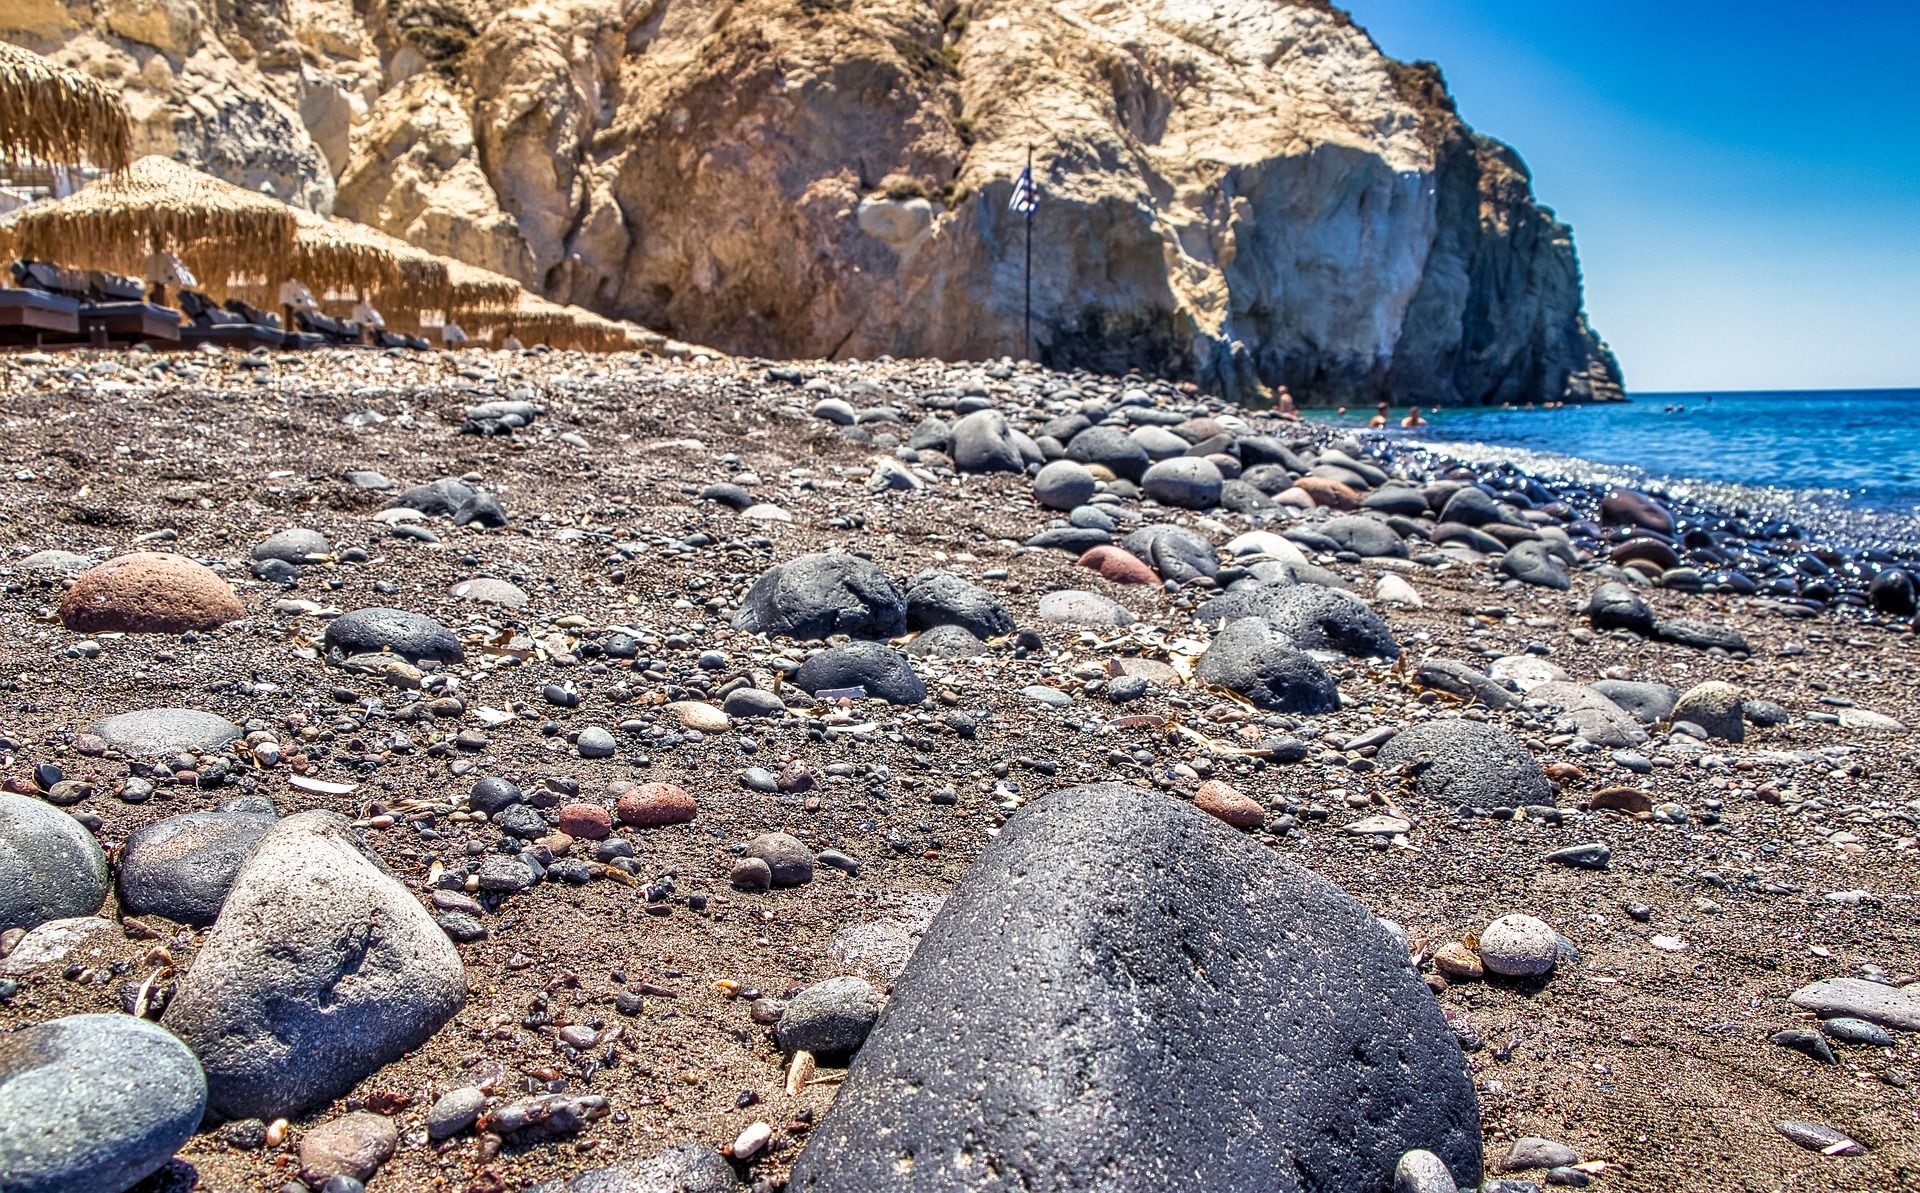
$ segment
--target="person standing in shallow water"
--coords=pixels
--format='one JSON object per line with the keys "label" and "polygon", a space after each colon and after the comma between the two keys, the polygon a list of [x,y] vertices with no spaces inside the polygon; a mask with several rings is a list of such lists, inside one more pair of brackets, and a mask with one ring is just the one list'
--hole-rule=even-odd
{"label": "person standing in shallow water", "polygon": [[1276,398],[1275,413],[1278,417],[1296,422],[1300,417],[1295,401],[1290,392],[1285,386],[1280,386]]}
{"label": "person standing in shallow water", "polygon": [[1400,427],[1407,429],[1412,429],[1427,426],[1427,421],[1421,416],[1421,407],[1415,406],[1410,408],[1410,413],[1401,420]]}
{"label": "person standing in shallow water", "polygon": [[1390,414],[1390,406],[1386,403],[1381,403],[1378,407],[1376,413],[1368,422],[1368,427],[1376,429],[1382,429],[1388,426]]}

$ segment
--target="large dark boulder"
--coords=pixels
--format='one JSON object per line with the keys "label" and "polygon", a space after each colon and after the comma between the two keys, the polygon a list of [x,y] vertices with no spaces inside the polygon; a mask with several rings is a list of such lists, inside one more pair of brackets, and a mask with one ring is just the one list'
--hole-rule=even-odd
{"label": "large dark boulder", "polygon": [[1481,1178],[1479,1108],[1456,1040],[1398,944],[1364,907],[1319,877],[1249,841],[1188,804],[1132,787],[1104,783],[1052,793],[1013,816],[932,922],[828,1112],[792,1170],[792,1191],[1155,1190],[1159,1193],[1386,1193],[1404,1151],[1428,1148],[1467,1186]]}
{"label": "large dark boulder", "polygon": [[1244,617],[1259,617],[1276,625],[1301,649],[1342,653],[1353,657],[1397,659],[1401,651],[1384,621],[1358,597],[1313,582],[1288,585],[1260,585],[1230,590],[1203,603],[1196,612],[1197,619],[1208,624],[1234,621]]}
{"label": "large dark boulder", "polygon": [[753,583],[732,623],[735,629],[802,639],[823,639],[839,632],[858,638],[892,638],[906,632],[906,601],[886,574],[870,561],[848,554],[818,553],[802,556],[769,569]]}
{"label": "large dark boulder", "polygon": [[992,594],[950,573],[930,569],[918,573],[908,581],[905,591],[907,626],[920,631],[940,625],[960,625],[978,638],[985,639],[1010,634],[1015,627],[1012,617]]}

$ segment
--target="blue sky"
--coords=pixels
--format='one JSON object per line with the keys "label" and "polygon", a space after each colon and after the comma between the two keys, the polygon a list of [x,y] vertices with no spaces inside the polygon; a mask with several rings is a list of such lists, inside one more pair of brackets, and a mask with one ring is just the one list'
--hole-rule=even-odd
{"label": "blue sky", "polygon": [[1520,0],[1341,0],[1389,55],[1438,61],[1467,123],[1516,147],[1533,171],[1537,196],[1574,228],[1592,322],[1619,353],[1630,391],[1920,386],[1920,1],[1853,0],[1837,5],[1624,0],[1579,5]]}

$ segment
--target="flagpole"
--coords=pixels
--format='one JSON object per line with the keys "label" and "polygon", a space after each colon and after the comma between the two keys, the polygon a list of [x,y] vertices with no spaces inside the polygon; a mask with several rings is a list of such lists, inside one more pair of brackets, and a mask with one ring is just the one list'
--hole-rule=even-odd
{"label": "flagpole", "polygon": [[[1031,276],[1032,246],[1031,235],[1034,209],[1038,204],[1030,203],[1025,214],[1025,292],[1023,324],[1023,359],[1031,359]],[[1030,143],[1027,148],[1026,176],[1029,181],[1030,194],[1037,199],[1037,187],[1031,182],[1032,151]]]}

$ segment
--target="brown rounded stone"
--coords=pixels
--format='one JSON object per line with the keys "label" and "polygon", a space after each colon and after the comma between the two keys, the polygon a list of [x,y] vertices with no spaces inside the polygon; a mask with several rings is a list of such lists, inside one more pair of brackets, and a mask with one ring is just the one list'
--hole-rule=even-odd
{"label": "brown rounded stone", "polygon": [[674,784],[663,782],[649,782],[635,787],[622,794],[617,801],[616,814],[622,823],[636,827],[656,827],[690,822],[695,818],[697,810],[695,801],[685,790]]}
{"label": "brown rounded stone", "polygon": [[596,804],[575,803],[562,806],[558,811],[557,829],[575,839],[590,840],[604,839],[610,832],[611,822],[607,812]]}
{"label": "brown rounded stone", "polygon": [[1088,550],[1078,560],[1078,565],[1095,571],[1109,581],[1124,584],[1158,584],[1159,578],[1147,564],[1122,548],[1110,545],[1101,545]]}
{"label": "brown rounded stone", "polygon": [[1341,482],[1322,477],[1304,476],[1294,486],[1307,493],[1316,505],[1344,511],[1358,509],[1361,499],[1360,494],[1351,487]]}
{"label": "brown rounded stone", "polygon": [[1209,780],[1202,783],[1195,796],[1195,806],[1234,827],[1244,829],[1256,829],[1264,826],[1264,811],[1258,803],[1222,780]]}
{"label": "brown rounded stone", "polygon": [[398,1128],[390,1118],[359,1110],[314,1128],[301,1139],[299,1155],[302,1178],[313,1188],[319,1188],[335,1175],[343,1175],[365,1183],[394,1154],[398,1140]]}
{"label": "brown rounded stone", "polygon": [[246,616],[244,608],[231,586],[208,568],[184,556],[169,553],[141,552],[115,557],[84,572],[64,594],[59,609],[63,625],[76,632],[179,633],[211,629]]}

